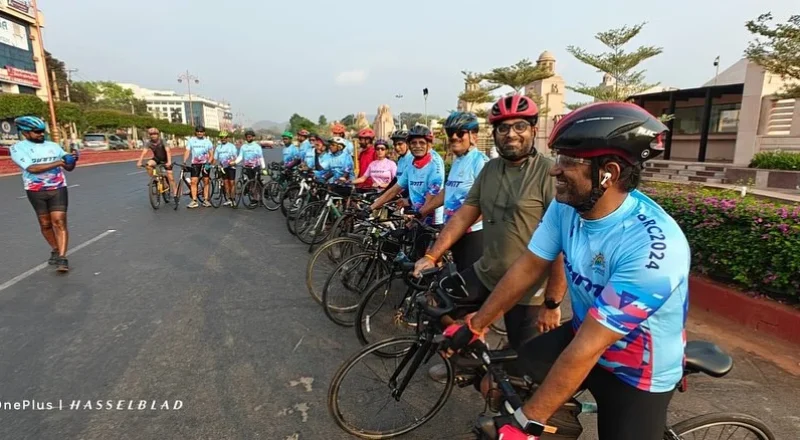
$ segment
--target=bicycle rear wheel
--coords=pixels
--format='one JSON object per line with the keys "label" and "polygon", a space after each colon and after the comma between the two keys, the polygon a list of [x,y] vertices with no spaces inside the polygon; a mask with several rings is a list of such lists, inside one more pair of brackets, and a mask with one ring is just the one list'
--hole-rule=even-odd
{"label": "bicycle rear wheel", "polygon": [[244,186],[242,192],[242,201],[248,209],[254,209],[258,206],[263,189],[260,182],[257,180],[249,180]]}
{"label": "bicycle rear wheel", "polygon": [[210,202],[214,208],[219,208],[223,201],[225,194],[223,183],[223,179],[215,178],[210,181],[211,187]]}
{"label": "bicycle rear wheel", "polygon": [[152,178],[148,184],[148,191],[149,199],[151,206],[154,210],[158,210],[160,208],[161,200],[161,194],[160,194],[156,178]]}
{"label": "bicycle rear wheel", "polygon": [[[381,341],[366,347],[341,366],[333,378],[328,393],[328,409],[338,426],[350,434],[362,439],[386,439],[400,436],[416,429],[434,417],[443,407],[452,391],[454,383],[453,369],[449,361],[436,350],[437,344],[427,345],[415,337],[402,337]],[[426,373],[430,365],[444,363],[448,377],[444,384],[431,381]],[[411,375],[410,381],[398,399],[394,398],[390,378],[397,370],[401,370],[395,382],[401,383],[406,376]],[[391,359],[374,355],[378,350],[406,354],[402,359],[396,357]],[[404,415],[408,416],[402,421],[397,420]]]}
{"label": "bicycle rear wheel", "polygon": [[293,205],[295,201],[299,196],[300,189],[299,185],[293,185],[288,188],[281,196],[280,207],[281,213],[286,217],[288,216],[290,209]]}
{"label": "bicycle rear wheel", "polygon": [[353,326],[355,322],[355,315],[364,293],[378,279],[389,274],[390,270],[387,263],[382,258],[382,254],[377,254],[373,252],[368,252],[354,255],[346,259],[335,269],[326,282],[322,292],[322,304],[325,315],[336,324],[347,327]]}
{"label": "bicycle rear wheel", "polygon": [[747,414],[731,413],[717,413],[698,416],[678,423],[666,431],[664,440],[674,440],[679,439],[683,440],[706,439],[725,439],[772,440],[776,438],[768,426],[760,420]]}
{"label": "bicycle rear wheel", "polygon": [[162,177],[162,183],[164,191],[162,194],[163,200],[165,205],[171,204],[172,190],[169,180],[165,177]]}
{"label": "bicycle rear wheel", "polygon": [[[415,335],[420,311],[413,301],[415,297],[415,291],[407,286],[402,279],[389,275],[375,282],[364,295],[357,310],[355,320],[355,329],[357,338],[362,344],[367,345],[393,337],[408,336]],[[385,352],[377,349],[375,353],[380,356],[393,357],[398,353]]]}
{"label": "bicycle rear wheel", "polygon": [[299,240],[305,244],[311,245],[316,244],[326,239],[330,230],[327,226],[330,221],[329,217],[331,213],[324,200],[307,204],[297,215],[295,221],[295,231]]}
{"label": "bicycle rear wheel", "polygon": [[176,186],[176,190],[175,194],[173,198],[174,207],[174,211],[178,209],[180,203],[180,199],[182,195],[184,185],[182,175],[181,178],[177,181]]}

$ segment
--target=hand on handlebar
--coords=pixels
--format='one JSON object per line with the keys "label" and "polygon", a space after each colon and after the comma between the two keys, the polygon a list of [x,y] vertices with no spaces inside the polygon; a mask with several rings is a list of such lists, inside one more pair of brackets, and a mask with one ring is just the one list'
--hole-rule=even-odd
{"label": "hand on handlebar", "polygon": [[436,266],[435,262],[431,259],[427,257],[423,257],[416,262],[414,267],[413,276],[416,278],[421,278],[423,271],[435,268]]}
{"label": "hand on handlebar", "polygon": [[539,440],[539,437],[527,434],[517,427],[511,424],[508,424],[503,426],[498,430],[499,438],[506,440]]}
{"label": "hand on handlebar", "polygon": [[451,356],[478,341],[484,342],[485,336],[485,331],[478,332],[473,329],[470,323],[471,316],[468,316],[464,323],[458,323],[449,325],[443,333],[445,340],[442,345],[442,350],[446,352],[446,356]]}

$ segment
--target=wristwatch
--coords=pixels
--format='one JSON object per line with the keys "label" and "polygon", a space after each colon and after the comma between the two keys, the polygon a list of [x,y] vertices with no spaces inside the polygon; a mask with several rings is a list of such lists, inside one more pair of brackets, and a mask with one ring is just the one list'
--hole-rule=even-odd
{"label": "wristwatch", "polygon": [[522,411],[522,406],[514,412],[514,417],[516,421],[522,429],[524,433],[538,437],[542,435],[544,431],[545,425],[528,419],[526,415]]}
{"label": "wristwatch", "polygon": [[544,302],[545,307],[548,309],[552,310],[556,309],[560,306],[561,302],[556,302],[556,301],[552,299],[546,298]]}

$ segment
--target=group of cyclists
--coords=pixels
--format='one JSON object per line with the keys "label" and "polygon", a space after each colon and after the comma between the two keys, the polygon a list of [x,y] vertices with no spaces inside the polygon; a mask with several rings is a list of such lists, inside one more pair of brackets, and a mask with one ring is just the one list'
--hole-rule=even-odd
{"label": "group of cyclists", "polygon": [[[282,133],[284,167],[308,169],[321,181],[382,190],[370,210],[402,197],[413,214],[428,225],[444,225],[439,235],[415,264],[416,275],[436,266],[449,249],[465,285],[464,299],[483,304],[476,314],[458,318],[445,331],[447,351],[458,369],[460,351],[484,336],[491,323],[504,316],[509,343],[520,355],[515,368],[542,385],[514,415],[514,422],[500,429],[503,440],[536,438],[541,435],[548,420],[579,389],[588,389],[597,401],[600,440],[656,440],[663,437],[668,405],[683,372],[690,255],[687,240],[676,222],[657,204],[638,190],[643,163],[661,154],[667,127],[644,109],[630,103],[596,103],[575,110],[558,121],[547,143],[556,156],[548,157],[534,147],[540,110],[527,96],[513,95],[500,98],[490,109],[488,119],[499,158],[490,159],[476,148],[480,121],[472,112],[453,112],[443,124],[454,159],[446,176],[443,158],[433,149],[433,132],[423,124],[393,133],[389,140],[377,139],[370,128],[358,132],[358,175],[354,174],[355,145],[345,137],[345,127],[335,123],[330,139],[304,131]],[[64,152],[58,145],[44,141],[44,121],[26,116],[15,121],[25,140],[11,148],[12,159],[23,169],[23,180],[44,236],[52,249],[51,262],[66,270],[66,185],[63,170],[72,171],[79,155]],[[225,168],[226,190],[233,201],[235,166],[241,164],[251,177],[266,170],[262,149],[251,130],[245,133],[246,142],[237,150],[224,132],[217,147],[206,137],[203,127],[197,127],[184,152],[184,163],[191,164],[191,208],[198,208],[198,180],[205,179],[203,206],[208,206],[208,171],[213,163]],[[157,129],[149,129],[149,138],[138,164],[152,151],[146,166],[172,168],[172,158]],[[443,380],[447,372],[431,368],[431,380]],[[386,157],[391,144],[397,156],[396,163]],[[571,313],[561,310],[571,303]],[[488,391],[488,377],[481,391]]]}

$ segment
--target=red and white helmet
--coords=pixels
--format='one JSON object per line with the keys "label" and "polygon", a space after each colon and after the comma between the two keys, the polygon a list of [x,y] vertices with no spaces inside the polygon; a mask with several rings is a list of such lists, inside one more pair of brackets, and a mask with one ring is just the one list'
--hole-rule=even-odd
{"label": "red and white helmet", "polygon": [[539,112],[538,107],[532,99],[523,95],[514,94],[509,96],[502,97],[492,106],[488,116],[488,121],[492,124],[496,124],[504,120],[519,118],[526,119],[530,121],[532,125],[537,125]]}
{"label": "red and white helmet", "polygon": [[369,128],[365,128],[361,130],[360,130],[358,134],[359,139],[360,138],[368,138],[373,139],[375,138],[375,134],[373,130]]}

